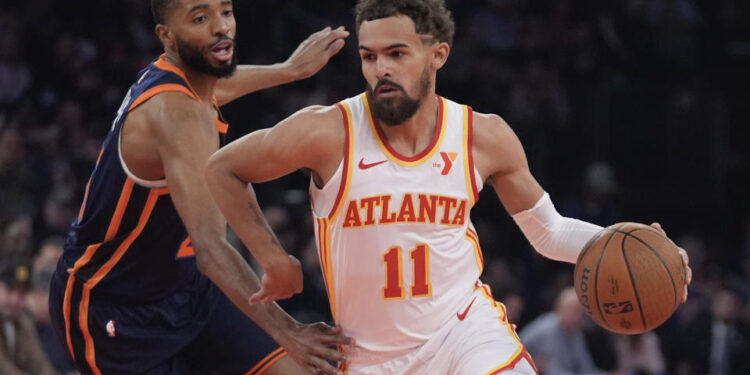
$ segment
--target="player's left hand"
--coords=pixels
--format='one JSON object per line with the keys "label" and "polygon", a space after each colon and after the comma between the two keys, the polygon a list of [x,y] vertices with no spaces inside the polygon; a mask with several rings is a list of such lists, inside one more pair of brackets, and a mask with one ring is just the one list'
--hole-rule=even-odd
{"label": "player's left hand", "polygon": [[[688,292],[688,287],[692,280],[692,271],[689,265],[689,257],[686,251],[678,246],[680,256],[681,256],[683,261],[683,265],[685,269],[685,281],[684,292],[682,300],[683,304],[687,300]],[[650,225],[650,226],[666,236],[666,233],[659,223],[655,222]]]}
{"label": "player's left hand", "polygon": [[318,72],[328,62],[330,58],[341,50],[345,44],[344,40],[350,33],[342,26],[335,29],[328,27],[312,34],[300,44],[285,62],[298,76],[298,79],[308,78]]}
{"label": "player's left hand", "polygon": [[321,322],[311,324],[297,324],[290,328],[283,338],[278,338],[279,342],[296,362],[312,374],[342,374],[328,360],[346,364],[347,359],[343,353],[333,348],[340,345],[354,345],[354,339],[343,335],[340,327],[334,327]]}

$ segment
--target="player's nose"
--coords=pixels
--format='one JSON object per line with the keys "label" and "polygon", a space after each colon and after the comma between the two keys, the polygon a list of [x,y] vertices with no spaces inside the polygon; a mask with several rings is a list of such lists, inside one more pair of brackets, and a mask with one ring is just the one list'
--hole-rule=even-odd
{"label": "player's nose", "polygon": [[379,79],[386,78],[391,76],[391,70],[388,63],[384,61],[386,59],[378,59],[376,63],[376,78]]}
{"label": "player's nose", "polygon": [[219,17],[214,20],[212,25],[213,31],[214,36],[221,36],[228,35],[232,29],[234,24],[234,17]]}

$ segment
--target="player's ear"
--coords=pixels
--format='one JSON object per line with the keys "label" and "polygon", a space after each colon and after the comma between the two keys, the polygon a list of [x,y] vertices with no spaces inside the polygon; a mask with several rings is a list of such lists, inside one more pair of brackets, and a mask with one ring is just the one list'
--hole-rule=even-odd
{"label": "player's ear", "polygon": [[433,47],[432,59],[431,63],[431,67],[436,70],[439,70],[446,62],[450,52],[450,47],[447,43],[443,42],[437,42]]}
{"label": "player's ear", "polygon": [[157,36],[165,47],[166,48],[175,49],[176,45],[175,39],[173,34],[170,30],[168,26],[161,24],[157,24],[155,28],[155,32]]}

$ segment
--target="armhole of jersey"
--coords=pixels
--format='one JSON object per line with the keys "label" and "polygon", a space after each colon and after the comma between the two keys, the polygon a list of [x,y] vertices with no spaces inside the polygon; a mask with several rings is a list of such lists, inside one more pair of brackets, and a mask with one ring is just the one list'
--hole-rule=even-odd
{"label": "armhole of jersey", "polygon": [[481,176],[475,166],[473,158],[473,119],[474,115],[471,106],[464,106],[464,139],[465,145],[464,149],[466,153],[464,158],[465,162],[465,169],[467,184],[467,191],[471,198],[472,206],[478,199],[478,195],[482,185],[477,182],[481,180]]}
{"label": "armhole of jersey", "polygon": [[[185,86],[177,84],[164,84],[155,86],[146,91],[135,99],[128,109],[128,113],[154,96],[160,93],[167,92],[181,92],[187,95],[191,98],[197,100],[194,94]],[[127,166],[122,155],[121,142],[121,134],[125,119],[124,117],[120,126],[119,133],[117,136],[118,156],[122,168],[126,175],[134,181],[138,185],[149,188],[162,188],[167,187],[167,182],[166,178],[155,180],[147,180],[137,177]]]}
{"label": "armhole of jersey", "polygon": [[342,178],[344,162],[342,158],[336,171],[322,188],[318,188],[314,182],[312,175],[310,178],[310,194],[312,211],[316,217],[327,217],[332,211],[334,201],[329,199],[324,199],[324,197],[333,196],[334,198],[338,191],[331,191],[339,187]]}
{"label": "armhole of jersey", "polygon": [[[353,135],[351,110],[345,102],[341,102],[336,105],[342,113],[344,125],[345,135],[344,155],[336,171],[322,188],[317,187],[311,177],[310,184],[310,193],[312,212],[318,217],[327,217],[333,221],[340,208],[341,202],[347,195],[351,177],[351,163],[353,148],[352,144]],[[338,181],[338,189],[334,191],[335,187]]]}

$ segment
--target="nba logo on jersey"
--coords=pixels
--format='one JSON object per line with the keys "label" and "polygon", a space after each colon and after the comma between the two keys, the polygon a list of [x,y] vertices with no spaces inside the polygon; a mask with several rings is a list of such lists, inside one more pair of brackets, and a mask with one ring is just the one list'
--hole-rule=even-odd
{"label": "nba logo on jersey", "polygon": [[114,320],[109,320],[106,324],[105,328],[107,333],[108,337],[116,337],[116,333],[115,324]]}

